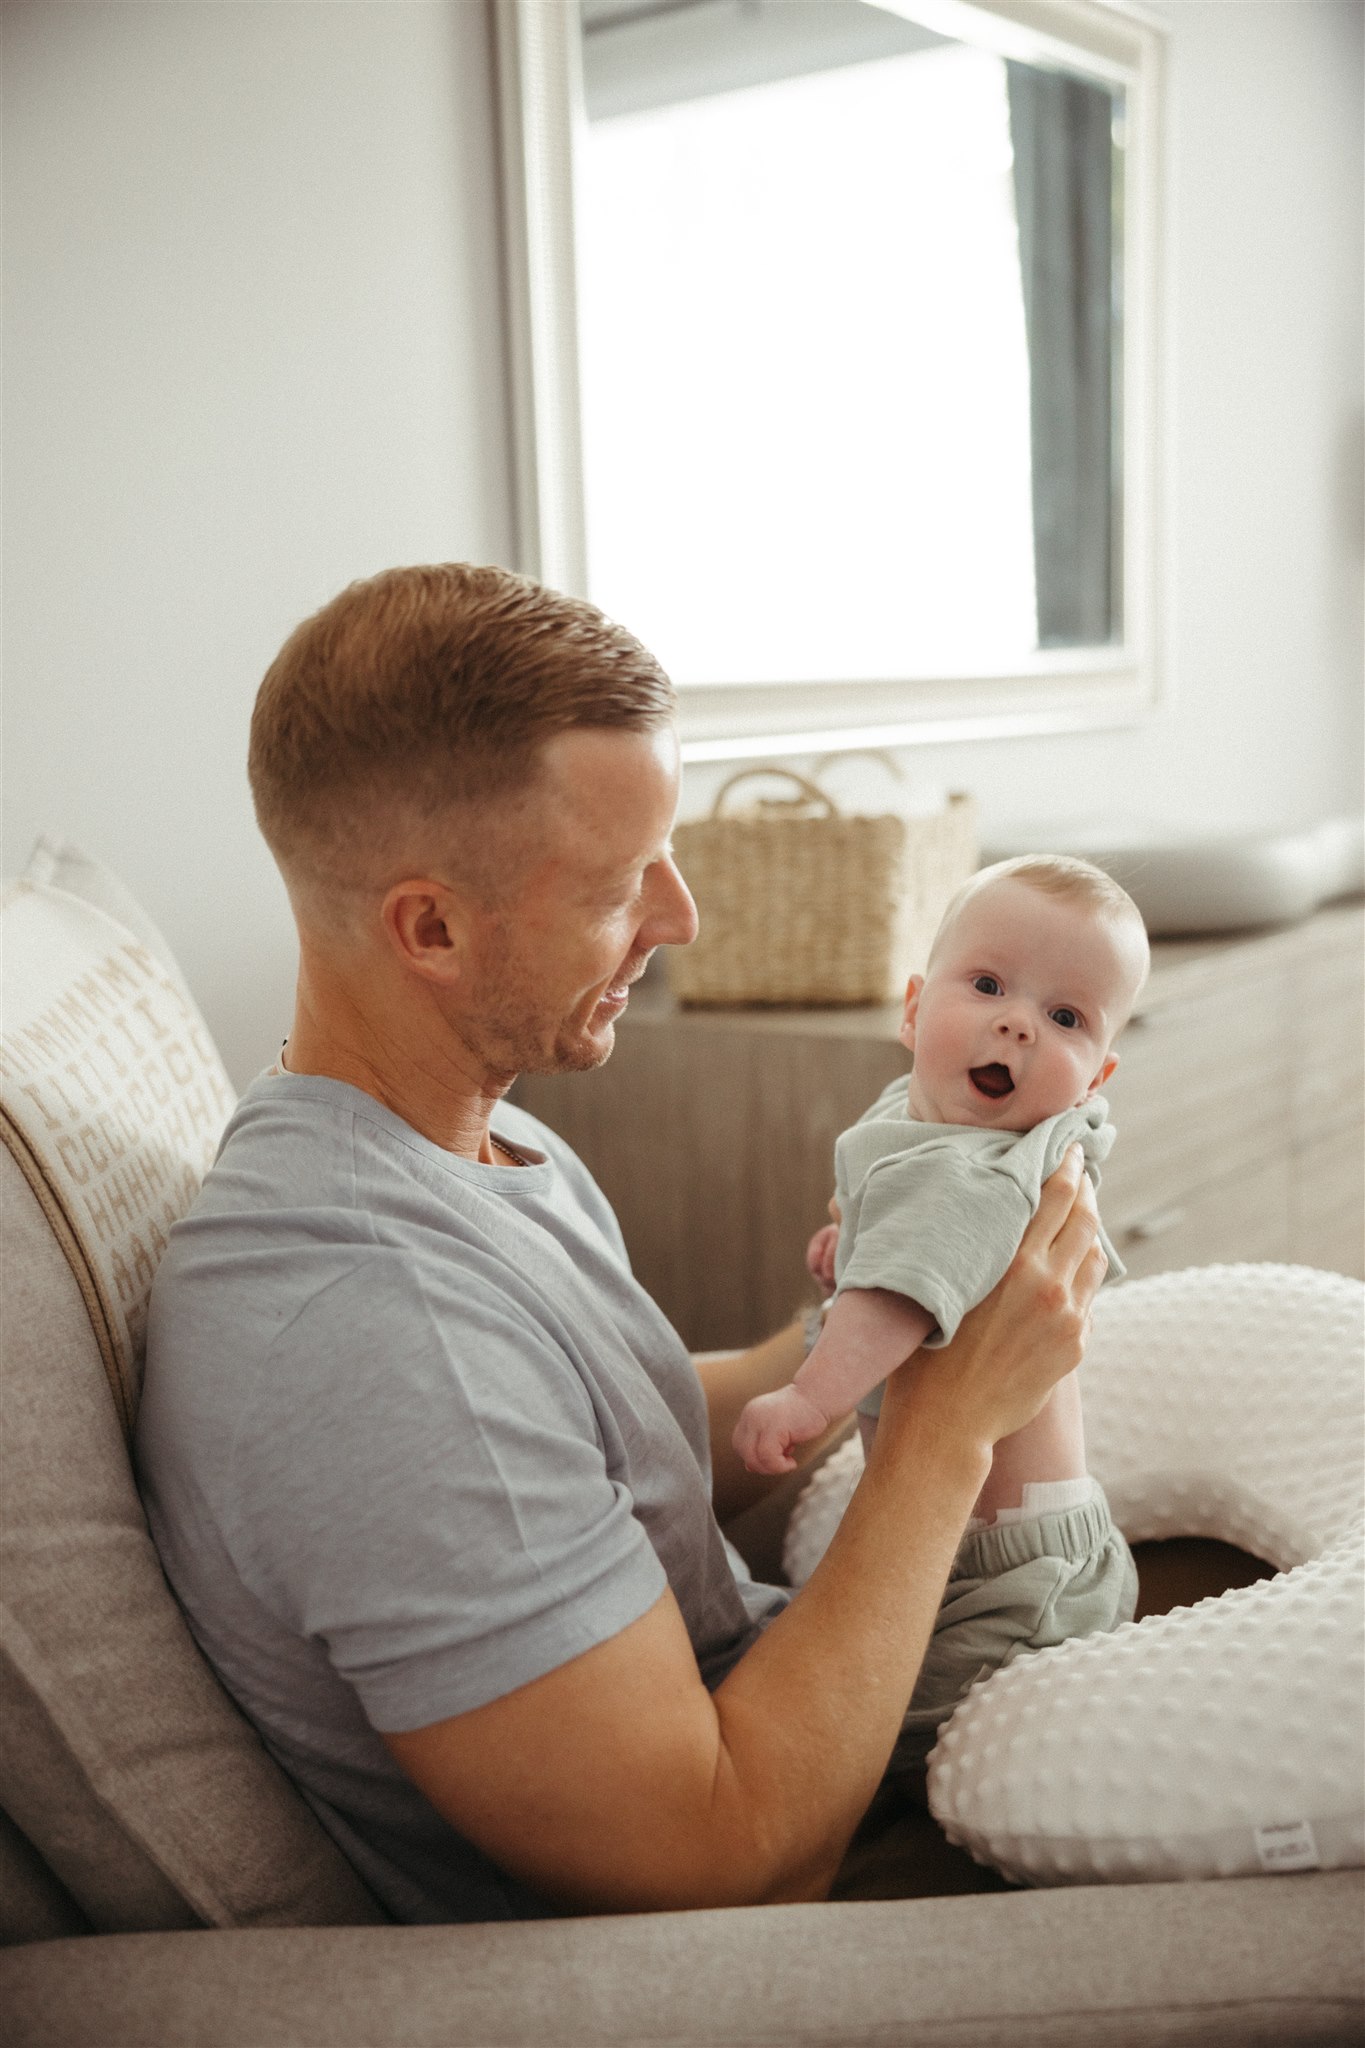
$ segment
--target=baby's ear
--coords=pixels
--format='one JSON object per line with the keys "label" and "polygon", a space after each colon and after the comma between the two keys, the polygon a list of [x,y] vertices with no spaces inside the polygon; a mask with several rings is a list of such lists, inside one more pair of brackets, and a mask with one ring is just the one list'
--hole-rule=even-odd
{"label": "baby's ear", "polygon": [[1106,1057],[1085,1095],[1082,1101],[1090,1101],[1108,1081],[1119,1064],[1119,1054],[1111,1051]]}
{"label": "baby's ear", "polygon": [[902,1023],[898,1035],[900,1042],[913,1052],[915,1048],[915,1028],[919,998],[924,985],[924,975],[916,974],[910,977],[907,986]]}

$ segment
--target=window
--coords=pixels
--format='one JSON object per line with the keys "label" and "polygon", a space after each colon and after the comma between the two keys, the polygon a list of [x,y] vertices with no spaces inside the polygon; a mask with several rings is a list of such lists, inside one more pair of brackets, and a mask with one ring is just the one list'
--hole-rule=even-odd
{"label": "window", "polygon": [[1111,723],[1139,715],[1156,693],[1153,619],[1155,393],[1153,193],[1157,34],[1080,0],[984,7],[835,0],[585,0],[581,36],[575,9],[501,0],[525,567],[593,598],[654,648],[681,687],[684,737],[691,758]]}

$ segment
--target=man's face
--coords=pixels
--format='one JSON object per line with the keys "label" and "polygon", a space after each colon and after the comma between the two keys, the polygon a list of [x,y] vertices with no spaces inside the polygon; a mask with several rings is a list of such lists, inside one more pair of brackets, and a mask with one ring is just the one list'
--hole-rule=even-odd
{"label": "man's face", "polygon": [[672,859],[669,841],[679,796],[677,735],[666,728],[647,732],[573,729],[545,743],[527,817],[533,841],[512,897],[477,919],[467,988],[461,994],[458,1030],[492,1073],[575,1071],[599,1066],[613,1051],[615,1021],[626,1008],[627,992],[658,945],[691,943],[697,928],[695,905]]}
{"label": "man's face", "polygon": [[1018,879],[1004,878],[970,897],[941,941],[927,976],[911,978],[901,1038],[916,1054],[909,1099],[912,1114],[928,1121],[971,1124],[1021,1132],[1090,1098],[1118,1064],[1109,1050],[1139,988],[1144,964],[1138,935],[1080,905],[1044,895]]}

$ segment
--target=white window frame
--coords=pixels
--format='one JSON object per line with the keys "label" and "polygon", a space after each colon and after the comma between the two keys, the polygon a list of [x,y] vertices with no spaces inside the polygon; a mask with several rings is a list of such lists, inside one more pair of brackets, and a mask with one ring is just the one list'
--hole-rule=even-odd
{"label": "white window frame", "polygon": [[[1044,651],[1008,673],[905,681],[683,685],[679,694],[684,759],[698,761],[1091,730],[1140,724],[1161,705],[1164,683],[1160,619],[1162,352],[1160,321],[1164,28],[1137,7],[1104,0],[877,0],[925,26],[1025,61],[1059,59],[1124,85],[1126,96],[1123,407],[1124,635],[1121,645]],[[583,117],[578,0],[492,0],[498,78],[518,567],[556,589],[587,594],[586,543],[579,395],[574,196],[575,136]]]}

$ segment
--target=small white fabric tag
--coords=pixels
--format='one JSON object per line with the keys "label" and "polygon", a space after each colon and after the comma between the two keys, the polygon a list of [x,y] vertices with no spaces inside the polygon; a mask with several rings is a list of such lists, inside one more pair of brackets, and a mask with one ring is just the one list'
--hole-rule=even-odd
{"label": "small white fabric tag", "polygon": [[1255,1845],[1262,1870],[1269,1872],[1288,1872],[1320,1868],[1320,1859],[1312,1826],[1307,1820],[1259,1827],[1255,1831]]}

